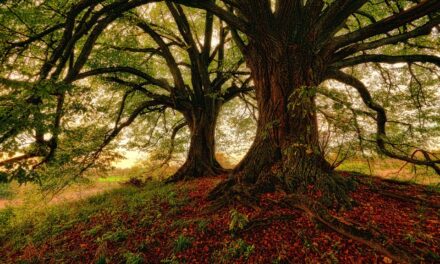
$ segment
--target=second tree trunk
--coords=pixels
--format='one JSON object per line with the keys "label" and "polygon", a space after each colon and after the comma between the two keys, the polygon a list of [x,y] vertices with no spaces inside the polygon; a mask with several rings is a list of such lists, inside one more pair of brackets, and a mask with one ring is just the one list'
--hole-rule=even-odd
{"label": "second tree trunk", "polygon": [[190,131],[190,143],[186,161],[170,179],[169,181],[173,181],[186,180],[195,178],[220,175],[226,172],[226,171],[218,162],[215,155],[215,132],[217,117],[218,117],[219,107],[213,107],[205,110],[199,109],[195,110],[190,113],[184,115]]}

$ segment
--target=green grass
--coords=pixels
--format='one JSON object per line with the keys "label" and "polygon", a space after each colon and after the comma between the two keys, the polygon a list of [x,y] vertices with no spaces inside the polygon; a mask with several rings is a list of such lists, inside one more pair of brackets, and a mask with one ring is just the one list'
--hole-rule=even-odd
{"label": "green grass", "polygon": [[15,195],[14,190],[11,188],[10,184],[4,183],[0,183],[0,199],[12,199]]}
{"label": "green grass", "polygon": [[144,263],[144,261],[142,257],[139,254],[128,252],[124,254],[125,262],[127,264],[140,264]]}
{"label": "green grass", "polygon": [[185,250],[191,247],[193,239],[191,237],[187,237],[187,236],[181,234],[176,240],[175,242],[174,251],[176,252],[180,252]]}
{"label": "green grass", "polygon": [[[16,249],[22,248],[30,244],[37,245],[72,228],[79,223],[89,223],[91,228],[81,235],[97,237],[101,241],[105,241],[120,242],[125,240],[131,233],[130,227],[125,226],[124,220],[119,217],[127,214],[135,215],[147,212],[150,219],[156,219],[161,216],[156,201],[163,201],[172,204],[179,204],[174,185],[167,185],[157,182],[149,182],[145,187],[141,188],[126,186],[83,200],[62,204],[34,207],[30,204],[25,204],[22,206],[0,210],[0,248],[6,245]],[[110,227],[102,228],[98,222],[94,227],[90,221],[94,217],[105,216],[112,221]]]}
{"label": "green grass", "polygon": [[434,184],[427,185],[426,188],[427,190],[432,192],[436,192],[440,193],[440,183],[432,183]]}
{"label": "green grass", "polygon": [[226,243],[223,248],[215,251],[212,256],[212,262],[222,264],[232,263],[234,259],[242,258],[243,259],[248,259],[255,249],[254,245],[246,243],[243,239],[239,239],[234,241],[230,241],[227,245]]}
{"label": "green grass", "polygon": [[338,167],[338,170],[346,171],[350,171],[357,172],[364,174],[370,174],[370,170],[367,162],[353,161],[347,161],[343,163]]}
{"label": "green grass", "polygon": [[127,177],[123,176],[109,176],[107,177],[102,177],[97,179],[98,182],[105,182],[110,183],[119,182],[123,182],[127,181]]}
{"label": "green grass", "polygon": [[361,159],[355,159],[347,160],[340,165],[336,170],[357,172],[363,174],[377,176],[388,179],[403,182],[422,184],[429,186],[438,184],[440,181],[434,170],[423,166],[415,166],[406,164],[405,162],[387,158],[383,159],[377,158],[370,160],[370,164],[368,164],[367,160]]}

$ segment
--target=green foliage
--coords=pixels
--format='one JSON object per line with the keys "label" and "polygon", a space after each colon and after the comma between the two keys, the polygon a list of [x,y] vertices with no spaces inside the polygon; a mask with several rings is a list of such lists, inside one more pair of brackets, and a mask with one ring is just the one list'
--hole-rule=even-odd
{"label": "green foliage", "polygon": [[123,182],[127,179],[125,177],[119,176],[112,176],[108,177],[100,177],[98,180],[98,182]]}
{"label": "green foliage", "polygon": [[432,192],[436,192],[440,193],[440,183],[433,183],[426,186],[426,188],[427,190]]}
{"label": "green foliage", "polygon": [[13,217],[15,216],[13,208],[10,207],[0,210],[0,230],[7,228],[8,224]]}
{"label": "green foliage", "polygon": [[236,259],[241,258],[245,260],[247,260],[254,251],[256,246],[249,244],[248,245],[245,241],[241,239],[237,239],[239,240],[232,241],[220,250],[215,251],[212,256],[212,260],[216,263],[226,264],[229,263],[233,262],[233,259]]}
{"label": "green foliage", "polygon": [[0,182],[0,199],[10,199],[14,197],[14,192],[11,188],[10,184],[6,183],[1,183],[1,180]]}
{"label": "green foliage", "polygon": [[113,231],[109,231],[103,234],[98,240],[99,242],[104,241],[117,242],[121,242],[125,241],[130,233],[130,231],[126,229],[122,228],[118,228],[117,230]]}
{"label": "green foliage", "polygon": [[0,184],[3,184],[1,185],[6,186],[5,182],[6,183],[9,182],[9,174],[4,172],[1,172],[0,170]]}
{"label": "green foliage", "polygon": [[440,261],[440,255],[430,250],[427,251],[428,255],[427,253],[428,257],[431,257],[429,258],[433,259],[437,261]]}
{"label": "green foliage", "polygon": [[254,245],[247,244],[244,240],[240,239],[239,239],[236,241],[231,242],[228,248],[228,255],[234,258],[245,257],[243,258],[248,259],[250,255],[251,255],[255,248]]}
{"label": "green foliage", "polygon": [[[60,235],[67,230],[73,228],[76,224],[90,221],[91,217],[98,217],[108,215],[115,215],[118,213],[128,213],[140,218],[144,217],[152,220],[150,221],[160,221],[161,216],[158,205],[156,201],[173,202],[177,207],[181,205],[172,185],[164,185],[160,183],[152,181],[142,188],[136,188],[127,186],[80,201],[58,205],[43,205],[37,196],[37,200],[30,200],[21,206],[13,208],[8,208],[0,210],[0,245],[8,244],[13,246],[18,249],[30,244],[37,245],[52,237]],[[92,228],[82,233],[82,235],[95,237],[100,235],[96,241],[103,242],[107,241],[114,242],[120,242],[125,240],[131,233],[130,228],[126,227],[124,223],[121,219],[115,218],[109,230],[100,225],[96,225]],[[169,194],[174,192],[174,196]],[[106,229],[111,231],[104,232]]]}
{"label": "green foliage", "polygon": [[172,227],[175,228],[179,229],[187,227],[192,223],[193,223],[193,220],[189,219],[191,220],[181,219],[177,219],[172,223]]}
{"label": "green foliage", "polygon": [[244,229],[249,222],[249,220],[247,216],[241,213],[235,209],[231,209],[230,212],[230,216],[229,231],[233,233]]}
{"label": "green foliage", "polygon": [[124,254],[125,263],[128,264],[140,264],[144,263],[144,261],[143,257],[139,254],[134,253],[130,252],[128,252]]}
{"label": "green foliage", "polygon": [[96,260],[96,264],[106,264],[107,262],[106,257],[104,256],[99,256],[97,262]]}
{"label": "green foliage", "polygon": [[101,225],[96,225],[96,226],[90,229],[85,233],[90,236],[95,236],[100,232],[103,230],[103,226]]}
{"label": "green foliage", "polygon": [[180,263],[175,255],[172,255],[172,256],[165,259],[162,259],[160,263],[169,264],[180,264]]}
{"label": "green foliage", "polygon": [[203,220],[199,220],[197,224],[197,229],[201,232],[205,232],[208,228],[208,226],[210,222],[210,220],[201,219]]}
{"label": "green foliage", "polygon": [[191,247],[193,239],[193,238],[185,236],[185,235],[182,234],[178,236],[179,237],[175,240],[174,251],[175,253],[180,252],[185,250]]}

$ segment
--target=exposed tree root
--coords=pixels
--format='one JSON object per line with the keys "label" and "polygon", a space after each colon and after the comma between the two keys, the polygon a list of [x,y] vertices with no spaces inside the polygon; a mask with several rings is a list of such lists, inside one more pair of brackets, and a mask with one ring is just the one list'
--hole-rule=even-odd
{"label": "exposed tree root", "polygon": [[369,247],[399,263],[412,263],[416,261],[415,257],[409,255],[402,249],[389,243],[380,231],[366,229],[354,223],[350,223],[331,215],[327,208],[339,208],[343,207],[350,208],[354,202],[350,197],[349,191],[354,190],[355,182],[351,179],[346,179],[333,172],[328,164],[321,156],[308,153],[300,148],[286,148],[284,152],[284,159],[279,160],[267,166],[254,166],[260,168],[257,172],[252,168],[233,172],[229,179],[221,183],[210,192],[209,197],[213,202],[209,210],[213,210],[238,203],[260,210],[258,196],[263,193],[281,190],[289,195],[280,203],[288,207],[301,210],[324,226],[342,235]]}
{"label": "exposed tree root", "polygon": [[213,202],[206,210],[211,212],[215,211],[221,208],[237,204],[242,204],[246,206],[251,207],[256,210],[260,210],[259,205],[258,207],[259,201],[258,194],[255,188],[255,186],[242,184],[233,184],[236,182],[231,179],[228,179],[217,186],[214,190],[216,191],[215,193],[211,192],[212,196],[207,197],[212,198]]}
{"label": "exposed tree root", "polygon": [[258,177],[258,180],[254,183],[241,183],[233,174],[226,180],[217,185],[208,195],[208,199],[212,201],[211,209],[216,210],[224,206],[229,206],[238,203],[252,207],[258,207],[258,196],[265,193],[277,191],[307,195],[313,196],[319,199],[320,202],[328,207],[341,208],[349,208],[356,203],[348,196],[348,191],[354,189],[353,183],[333,173],[320,174],[313,182],[304,183],[299,180],[290,181],[294,184],[287,184],[278,176],[274,176],[273,171],[262,171]]}
{"label": "exposed tree root", "polygon": [[[334,216],[330,214],[326,207],[306,195],[290,194],[285,197],[281,202],[275,201],[271,201],[275,204],[284,206],[290,208],[295,208],[305,212],[310,217],[317,221],[326,227],[342,235],[369,247],[382,254],[399,263],[413,263],[417,261],[413,256],[409,256],[403,249],[388,243],[387,238],[383,236],[379,230],[370,230],[359,226],[355,223],[349,222]],[[223,195],[220,199],[216,199],[213,205],[207,210],[217,210],[218,208],[236,203],[240,203],[247,206],[252,206],[255,210],[260,210],[256,196],[252,194],[255,189],[249,186],[235,185],[231,187],[226,187],[232,183],[227,181],[221,187],[221,189],[227,188],[229,194]],[[296,217],[292,215],[284,215],[282,216],[270,217],[253,220],[240,232],[246,232],[257,226],[266,225],[277,220],[291,220]]]}
{"label": "exposed tree root", "polygon": [[225,195],[232,186],[235,185],[236,182],[234,178],[233,177],[229,177],[229,178],[221,182],[216,186],[215,185],[214,189],[209,192],[208,196],[208,200],[214,200]]}
{"label": "exposed tree root", "polygon": [[276,216],[261,218],[257,218],[252,220],[246,225],[244,229],[239,232],[240,233],[242,233],[250,230],[256,227],[261,226],[269,225],[275,221],[288,221],[292,220],[296,218],[296,216],[292,215],[280,215]]}
{"label": "exposed tree root", "polygon": [[175,182],[189,180],[204,177],[208,177],[221,175],[225,174],[229,172],[229,170],[225,169],[219,164],[215,160],[214,164],[209,164],[205,162],[201,161],[191,161],[191,160],[184,163],[178,170],[175,174],[165,180],[166,183],[171,183]]}
{"label": "exposed tree root", "polygon": [[[276,189],[280,188],[288,194],[281,202],[273,201],[276,204],[298,209],[304,212],[309,216],[324,226],[342,235],[369,247],[382,254],[399,263],[413,263],[419,261],[419,257],[411,256],[406,253],[404,249],[390,244],[387,238],[382,234],[380,230],[373,230],[361,227],[360,225],[334,216],[329,213],[327,204],[323,204],[324,199],[316,200],[316,193],[306,193],[303,185],[294,191],[284,188],[282,181],[278,182],[270,182],[270,185]],[[278,178],[269,176],[265,177],[261,176],[265,172],[262,172],[257,182],[252,184],[239,183],[237,179],[232,176],[218,185],[210,192],[209,197],[213,202],[208,210],[213,211],[225,206],[229,206],[238,203],[260,210],[258,196],[267,191],[260,187],[267,184],[265,180]],[[313,184],[317,189],[334,195],[338,195],[339,191],[343,190],[342,197],[349,200],[346,190],[351,187],[346,187],[347,181],[341,181],[342,178],[333,173],[326,176],[320,176]],[[415,197],[409,197],[401,196],[385,190],[378,189],[377,192],[382,195],[397,199],[419,203],[425,205],[430,204],[431,207],[438,208],[438,204],[432,204],[427,200]],[[278,219],[269,217],[255,220],[250,222],[242,232],[248,231],[257,226],[269,224]],[[289,220],[294,218],[294,216],[283,216],[280,220]],[[335,201],[340,201],[338,197],[334,196]],[[363,181],[358,182],[365,184]],[[419,254],[423,254],[422,250]]]}
{"label": "exposed tree root", "polygon": [[377,237],[367,230],[350,224],[344,223],[337,218],[331,215],[324,206],[320,205],[318,202],[312,201],[309,197],[300,195],[288,195],[282,202],[287,206],[296,208],[301,210],[320,223],[334,231],[342,235],[367,246],[383,254],[393,260],[399,263],[412,263],[417,261],[411,256],[407,255],[404,250],[390,244],[387,244],[387,239],[382,236]]}
{"label": "exposed tree root", "polygon": [[301,194],[317,198],[323,204],[328,207],[341,208],[350,208],[354,203],[349,194],[350,191],[354,190],[356,182],[351,179],[347,179],[333,172],[331,167],[322,156],[307,152],[302,148],[295,147],[284,148],[284,158],[272,161],[264,165],[259,164],[259,160],[254,160],[255,166],[240,166],[234,170],[228,179],[217,186],[209,193],[208,198],[214,202],[214,204],[225,205],[231,204],[245,197],[245,200],[255,200],[258,195],[278,190],[289,193]]}

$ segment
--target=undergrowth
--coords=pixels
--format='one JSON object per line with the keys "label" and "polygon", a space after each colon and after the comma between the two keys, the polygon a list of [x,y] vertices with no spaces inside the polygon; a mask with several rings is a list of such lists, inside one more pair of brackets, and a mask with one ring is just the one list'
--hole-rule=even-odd
{"label": "undergrowth", "polygon": [[[0,263],[173,263],[338,263],[349,263],[358,259],[363,263],[381,262],[388,263],[391,259],[376,250],[333,231],[307,213],[285,204],[285,195],[281,191],[260,196],[260,210],[238,204],[231,208],[208,211],[210,203],[206,198],[209,191],[218,183],[219,179],[207,178],[184,183],[166,185],[155,181],[148,181],[137,187],[125,184],[116,189],[79,201],[35,208],[29,202],[20,207],[0,209]],[[405,194],[411,197],[421,197],[434,203],[440,199],[437,193],[426,192],[426,187],[385,181],[356,174],[343,176],[352,177],[360,181],[357,191],[350,194],[358,204],[350,210],[332,213],[342,221],[359,225],[362,230],[371,230],[386,237],[391,244],[404,248],[410,254],[418,254],[425,263],[438,263],[440,249],[438,245],[439,215],[436,209],[410,201],[404,201],[381,194],[378,190],[385,189],[396,194]],[[418,247],[425,250],[420,254]]]}
{"label": "undergrowth", "polygon": [[0,183],[0,199],[10,199],[14,197],[14,193],[10,186],[10,184],[4,183]]}
{"label": "undergrowth", "polygon": [[[170,204],[178,204],[175,187],[170,185],[163,185],[158,182],[149,182],[142,188],[137,188],[130,186],[126,186],[84,200],[62,204],[43,206],[35,208],[28,204],[18,207],[0,210],[0,247],[8,245],[18,250],[28,245],[37,245],[67,230],[80,223],[92,224],[92,218],[101,215],[105,215],[116,216],[122,214],[138,214],[141,212],[149,212],[156,215],[157,210],[148,210],[154,207],[157,201],[166,202]],[[98,236],[97,241],[108,241],[119,242],[125,240],[131,232],[130,227],[125,227],[123,219],[115,218],[111,227],[104,227],[99,224],[95,225],[88,230],[84,235]],[[155,219],[147,215],[142,217]]]}

